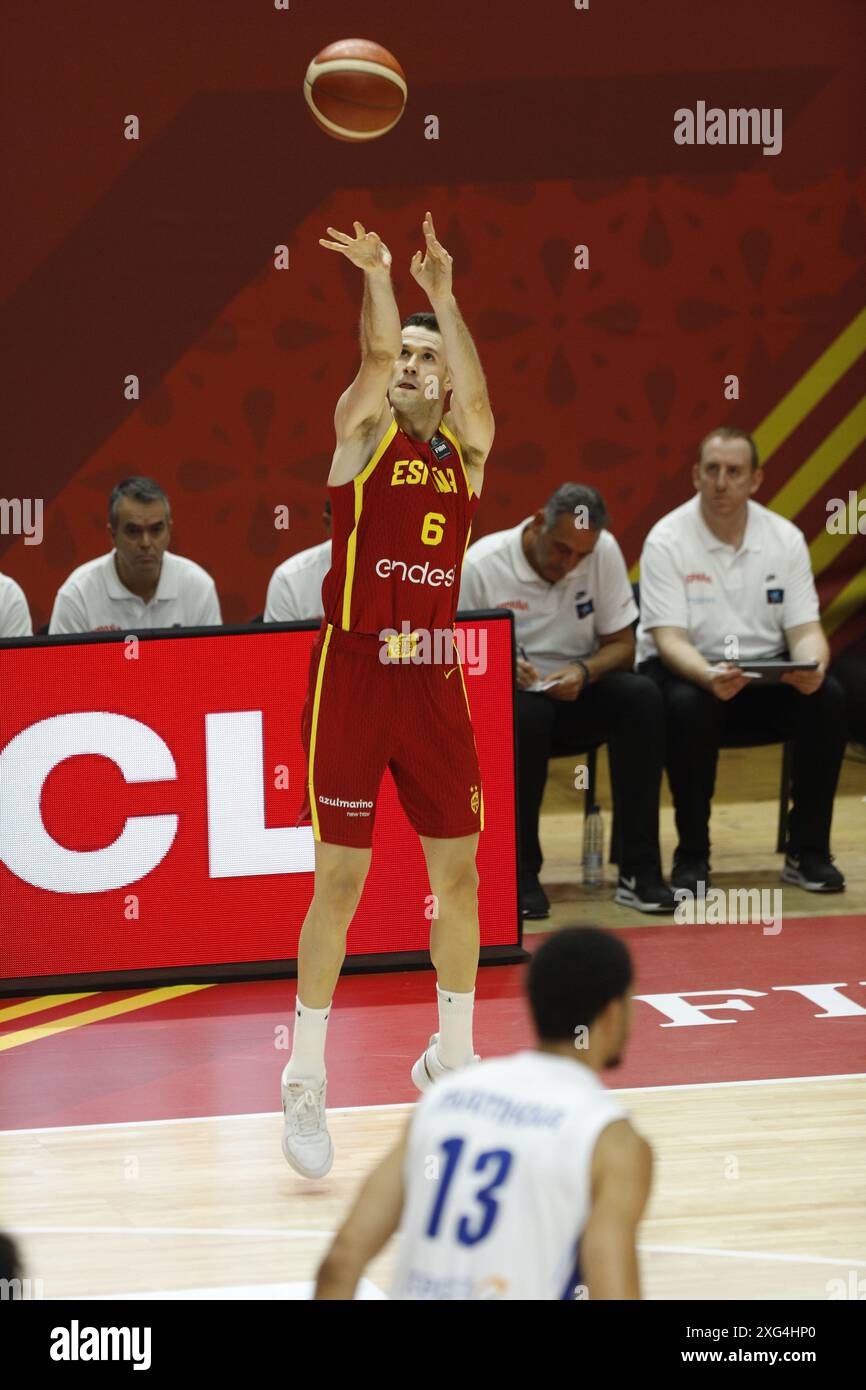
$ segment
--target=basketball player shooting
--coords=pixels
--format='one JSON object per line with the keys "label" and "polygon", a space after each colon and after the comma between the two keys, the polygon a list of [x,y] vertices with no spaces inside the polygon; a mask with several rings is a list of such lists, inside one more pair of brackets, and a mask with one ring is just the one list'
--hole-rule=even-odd
{"label": "basketball player shooting", "polygon": [[[311,819],[315,844],[315,891],[300,936],[293,1052],[282,1076],[283,1153],[298,1174],[320,1179],[333,1165],[333,1146],[326,1124],[325,1040],[332,999],[346,951],[346,938],[370,865],[375,806],[384,769],[390,768],[403,810],[421,839],[433,902],[429,953],[436,971],[439,1028],[411,1070],[413,1082],[423,1092],[439,1077],[474,1060],[472,1018],[479,951],[476,852],[484,814],[481,780],[464,678],[453,640],[460,573],[495,429],[480,359],[452,292],[452,258],[438,241],[429,211],[422,222],[426,251],[414,253],[409,270],[430,301],[430,310],[400,320],[390,277],[391,254],[378,236],[355,221],[354,237],[331,228],[319,244],[347,258],[364,273],[359,373],[338,401],[335,414],[336,446],[328,480],[333,522],[332,566],[323,583],[324,620],[312,651],[301,733],[309,772],[299,822]],[[418,660],[424,634],[429,651],[446,659]]]}

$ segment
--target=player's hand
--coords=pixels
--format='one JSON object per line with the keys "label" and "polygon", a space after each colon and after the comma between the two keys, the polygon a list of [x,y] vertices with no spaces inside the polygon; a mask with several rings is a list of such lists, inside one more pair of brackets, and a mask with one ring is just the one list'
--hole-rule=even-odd
{"label": "player's hand", "polygon": [[452,294],[452,258],[437,240],[431,215],[428,210],[423,221],[422,226],[426,244],[426,249],[422,260],[422,252],[416,252],[410,263],[410,271],[412,275],[425,292],[432,305],[441,300],[447,299]]}
{"label": "player's hand", "polygon": [[517,656],[516,661],[517,683],[519,689],[524,689],[533,684],[539,680],[539,675],[535,667],[529,662]]}
{"label": "player's hand", "polygon": [[366,272],[388,272],[391,264],[391,253],[375,232],[367,232],[360,222],[354,220],[353,225],[356,231],[354,238],[331,227],[326,228],[330,235],[337,239],[330,241],[320,237],[319,244],[326,248],[341,252],[354,264]]}
{"label": "player's hand", "polygon": [[792,686],[805,695],[810,695],[816,692],[822,684],[826,673],[826,669],[822,662],[815,670],[785,672],[781,677],[781,681]]}
{"label": "player's hand", "polygon": [[740,668],[730,663],[720,663],[720,668],[717,674],[708,676],[708,689],[720,700],[727,701],[733,698],[744,688],[751,683],[749,678],[743,675]]}
{"label": "player's hand", "polygon": [[577,699],[587,681],[582,668],[569,665],[559,671],[553,672],[546,676],[545,680],[556,679],[558,683],[543,693],[551,698],[563,701],[573,701]]}

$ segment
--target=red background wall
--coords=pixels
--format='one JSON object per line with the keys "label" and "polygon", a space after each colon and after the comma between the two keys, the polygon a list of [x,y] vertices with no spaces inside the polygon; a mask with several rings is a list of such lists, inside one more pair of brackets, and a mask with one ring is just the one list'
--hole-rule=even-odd
{"label": "red background wall", "polygon": [[[216,578],[226,622],[243,621],[263,609],[268,576],[285,555],[319,541],[335,401],[355,372],[361,274],[317,243],[327,223],[350,230],[353,217],[379,232],[393,251],[401,312],[427,306],[407,270],[427,206],[454,261],[455,291],[482,354],[498,425],[475,536],[513,524],[569,478],[601,487],[630,564],[652,522],[691,493],[686,471],[697,440],[718,422],[757,429],[866,305],[866,183],[864,177],[866,6],[839,0],[808,7],[780,0],[595,1],[582,13],[567,0],[427,5],[300,3],[278,12],[268,0],[92,0],[80,7],[6,7],[1,136],[8,178],[0,289],[5,347],[6,439],[0,463],[0,494],[45,498],[45,544],[0,535],[0,567],[25,587],[36,626],[47,621],[56,589],[73,567],[107,549],[106,496],[121,475],[143,471],[167,488],[175,515],[174,549],[202,563]],[[408,75],[410,103],[396,131],[364,148],[332,141],[312,124],[300,88],[308,60],[327,42],[360,33],[393,49]],[[848,424],[829,476],[812,463],[778,505],[806,531],[837,648],[866,629],[863,537],[826,540],[826,501],[860,487],[866,474],[861,430]],[[850,413],[862,390],[862,357],[809,409],[795,393],[759,499],[769,503]],[[783,152],[772,158],[754,147],[676,146],[673,111],[697,104],[784,108]],[[140,374],[142,402],[124,401],[123,377]],[[289,244],[291,269],[273,270],[273,247]],[[572,268],[576,243],[590,246],[590,271]],[[123,117],[140,117],[141,141],[123,139]],[[739,375],[741,400],[724,400],[723,377]],[[273,529],[276,505],[290,506],[289,534]],[[440,140],[423,139],[425,115],[440,117]]]}

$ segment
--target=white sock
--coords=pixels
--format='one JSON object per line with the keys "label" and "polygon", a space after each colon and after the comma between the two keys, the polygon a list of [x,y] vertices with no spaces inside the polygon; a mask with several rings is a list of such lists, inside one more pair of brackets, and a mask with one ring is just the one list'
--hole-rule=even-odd
{"label": "white sock", "polygon": [[303,1005],[298,997],[296,1001],[292,1054],[283,1072],[285,1078],[309,1079],[321,1083],[326,1078],[324,1053],[327,1027],[331,1004],[321,1009],[309,1008]]}
{"label": "white sock", "polygon": [[447,1067],[460,1067],[470,1062],[474,1055],[472,1035],[472,1020],[475,992],[459,993],[452,991],[444,991],[437,985],[437,994],[439,1018],[439,1037],[437,1051],[440,1062]]}

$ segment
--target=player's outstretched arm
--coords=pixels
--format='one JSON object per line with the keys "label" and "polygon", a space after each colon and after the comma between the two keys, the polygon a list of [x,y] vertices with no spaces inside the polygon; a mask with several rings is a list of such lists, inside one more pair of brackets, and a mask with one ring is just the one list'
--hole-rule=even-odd
{"label": "player's outstretched arm", "polygon": [[394,296],[390,275],[391,253],[376,233],[366,231],[360,222],[354,221],[355,237],[350,236],[331,227],[326,229],[335,240],[320,239],[320,245],[342,254],[364,272],[364,292],[360,328],[361,363],[357,376],[340,398],[335,413],[335,428],[338,445],[352,438],[357,432],[372,429],[382,416],[394,362],[400,355],[402,340],[399,313]]}
{"label": "player's outstretched arm", "polygon": [[592,1193],[590,1214],[580,1245],[580,1265],[591,1300],[640,1299],[641,1295],[636,1241],[637,1229],[649,1196],[652,1177],[652,1151],[646,1140],[636,1132],[627,1120],[618,1120],[606,1127],[596,1142],[592,1163]]}
{"label": "player's outstretched arm", "polygon": [[404,1164],[410,1121],[406,1125],[400,1140],[373,1171],[363,1185],[352,1209],[335,1237],[330,1249],[318,1270],[314,1300],[352,1300],[365,1267],[375,1257],[398,1228],[404,1204]]}
{"label": "player's outstretched arm", "polygon": [[482,365],[472,337],[458,307],[452,288],[452,258],[436,237],[432,216],[428,211],[422,224],[427,251],[415,253],[410,264],[411,274],[425,291],[437,318],[443,341],[443,348],[452,385],[451,411],[461,444],[470,455],[474,467],[481,468],[492,446],[495,427]]}

